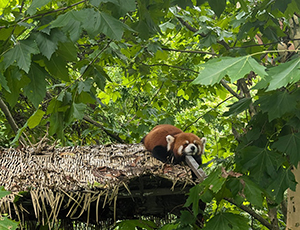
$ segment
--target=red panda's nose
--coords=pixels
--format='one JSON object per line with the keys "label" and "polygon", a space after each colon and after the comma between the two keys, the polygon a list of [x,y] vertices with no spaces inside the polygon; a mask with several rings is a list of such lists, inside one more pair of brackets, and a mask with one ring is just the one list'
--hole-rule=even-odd
{"label": "red panda's nose", "polygon": [[195,151],[196,147],[195,146],[191,146],[191,150],[194,151]]}

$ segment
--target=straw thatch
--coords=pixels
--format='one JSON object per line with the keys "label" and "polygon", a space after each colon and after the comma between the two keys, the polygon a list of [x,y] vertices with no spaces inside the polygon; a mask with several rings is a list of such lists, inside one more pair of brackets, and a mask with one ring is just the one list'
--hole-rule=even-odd
{"label": "straw thatch", "polygon": [[39,150],[33,148],[13,149],[0,149],[0,186],[4,186],[6,190],[13,191],[11,194],[0,200],[0,213],[7,213],[12,217],[23,221],[29,218],[34,219],[42,223],[50,220],[53,225],[61,218],[66,217],[71,219],[84,218],[88,222],[111,221],[138,216],[158,216],[163,218],[169,213],[177,214],[186,199],[185,195],[193,184],[189,167],[180,165],[166,165],[156,160],[139,144],[127,145],[123,144],[111,145],[101,146],[71,147],[54,148],[49,146]]}

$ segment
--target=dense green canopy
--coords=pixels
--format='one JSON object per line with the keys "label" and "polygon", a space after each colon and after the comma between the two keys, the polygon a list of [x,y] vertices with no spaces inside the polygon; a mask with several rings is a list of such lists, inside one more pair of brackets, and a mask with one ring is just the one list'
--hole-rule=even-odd
{"label": "dense green canopy", "polygon": [[[208,142],[203,167],[209,176],[205,181],[192,189],[187,204],[193,203],[193,217],[198,213],[197,203],[199,198],[210,204],[205,214],[206,229],[249,229],[249,224],[253,229],[270,228],[274,229],[285,228],[286,215],[284,194],[288,188],[295,189],[296,183],[291,168],[299,163],[300,136],[298,132],[300,122],[299,75],[300,61],[298,51],[300,40],[299,18],[300,4],[298,0],[221,0],[92,0],[70,1],[52,0],[15,1],[1,0],[0,5],[0,132],[0,144],[6,147],[24,145],[39,146],[43,143],[62,145],[79,145],[102,144],[110,142],[137,143],[156,124],[169,123],[200,136],[207,136]],[[196,218],[185,218],[188,213],[183,213],[184,218],[178,219],[177,227],[194,226]]]}

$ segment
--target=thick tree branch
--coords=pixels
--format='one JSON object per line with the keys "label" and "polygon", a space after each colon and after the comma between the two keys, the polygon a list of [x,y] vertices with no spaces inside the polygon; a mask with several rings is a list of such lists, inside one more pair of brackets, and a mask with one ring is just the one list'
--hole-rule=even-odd
{"label": "thick tree branch", "polygon": [[[7,106],[4,101],[3,101],[1,97],[0,100],[0,108],[3,112],[7,120],[15,134],[17,134],[17,133],[19,129],[19,128],[16,123],[12,116],[12,115],[9,110]],[[28,145],[27,144],[26,140],[21,136],[20,137],[20,143],[24,146]]]}

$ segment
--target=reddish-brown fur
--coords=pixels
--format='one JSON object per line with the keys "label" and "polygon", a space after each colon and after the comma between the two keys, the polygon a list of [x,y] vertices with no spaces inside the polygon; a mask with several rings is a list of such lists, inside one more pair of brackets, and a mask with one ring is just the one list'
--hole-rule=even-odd
{"label": "reddish-brown fur", "polygon": [[160,146],[167,147],[167,143],[166,138],[167,135],[171,135],[173,136],[177,134],[182,133],[183,131],[176,127],[171,125],[165,124],[161,124],[163,125],[159,125],[155,126],[145,137],[144,136],[143,143],[148,151],[151,151],[155,148],[153,147]]}
{"label": "reddish-brown fur", "polygon": [[201,165],[201,156],[204,152],[206,140],[205,138],[200,139],[199,137],[194,134],[190,133],[186,133],[174,126],[166,124],[162,125],[159,125],[155,127],[144,137],[142,141],[145,145],[146,149],[152,152],[154,157],[164,162],[168,161],[169,157],[175,157],[175,161],[179,162],[183,160],[184,155],[193,155],[197,162]]}

